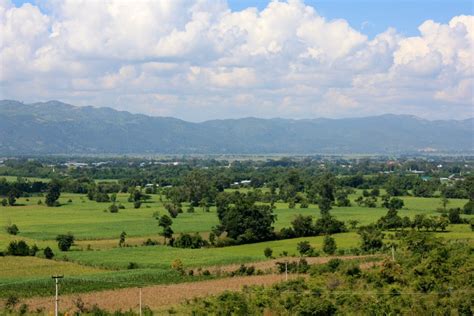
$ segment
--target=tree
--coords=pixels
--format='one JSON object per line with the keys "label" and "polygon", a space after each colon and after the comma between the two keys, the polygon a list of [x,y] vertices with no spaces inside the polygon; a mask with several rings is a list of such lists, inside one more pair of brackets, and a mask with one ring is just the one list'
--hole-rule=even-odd
{"label": "tree", "polygon": [[309,241],[302,241],[297,244],[297,248],[298,252],[302,255],[308,255],[312,253],[313,249],[310,244]]}
{"label": "tree", "polygon": [[268,247],[264,249],[264,254],[266,258],[271,258],[273,253],[273,250],[270,248]]}
{"label": "tree", "polygon": [[51,248],[49,246],[45,248],[43,253],[44,253],[45,258],[48,259],[52,259],[54,256],[54,254]]}
{"label": "tree", "polygon": [[328,215],[332,207],[330,206],[335,199],[334,195],[335,179],[333,175],[328,173],[324,175],[320,178],[319,187],[318,191],[319,195],[318,205],[322,216]]}
{"label": "tree", "polygon": [[369,251],[378,250],[383,247],[383,239],[384,235],[382,231],[372,224],[373,225],[364,226],[359,228],[358,233],[361,238],[361,249],[364,251]]}
{"label": "tree", "polygon": [[377,223],[384,229],[396,229],[402,227],[403,221],[402,223],[402,218],[398,215],[398,211],[392,208],[388,210],[387,214],[379,219]]}
{"label": "tree", "polygon": [[313,220],[312,216],[306,216],[298,214],[295,218],[291,223],[294,232],[296,237],[302,237],[311,236],[315,235],[315,230],[313,224]]}
{"label": "tree", "polygon": [[56,238],[57,243],[58,241],[58,248],[62,251],[68,251],[70,248],[74,243],[75,238],[74,237],[72,234],[69,233],[65,235],[64,234],[58,235]]}
{"label": "tree", "polygon": [[13,206],[15,205],[16,201],[16,199],[20,197],[21,194],[20,191],[15,188],[14,188],[10,190],[8,194],[8,205]]}
{"label": "tree", "polygon": [[161,216],[158,220],[159,221],[158,225],[163,228],[163,230],[161,234],[164,238],[165,242],[164,242],[166,245],[166,239],[172,237],[174,232],[173,231],[171,228],[172,223],[173,223],[171,218],[169,216],[165,215]]}
{"label": "tree", "polygon": [[351,229],[355,230],[357,226],[360,222],[357,220],[349,220],[348,223],[349,224]]}
{"label": "tree", "polygon": [[233,239],[240,243],[245,243],[262,241],[274,238],[273,224],[276,218],[276,217],[273,213],[273,208],[268,205],[259,205],[255,204],[255,200],[251,197],[245,194],[240,194],[234,197],[233,205],[228,204],[219,206],[218,215],[220,222],[217,231],[226,232],[228,237]]}
{"label": "tree", "polygon": [[125,231],[122,231],[122,232],[119,237],[119,247],[123,247],[125,244],[126,237],[127,235]]}
{"label": "tree", "polygon": [[459,224],[463,223],[463,221],[460,215],[460,213],[461,213],[459,208],[453,208],[449,210],[448,214],[449,222],[452,224]]}
{"label": "tree", "polygon": [[330,235],[326,235],[324,238],[323,243],[323,252],[327,253],[325,254],[333,255],[335,252],[337,248],[335,240]]}
{"label": "tree", "polygon": [[18,241],[11,241],[7,249],[7,253],[8,255],[17,256],[29,256],[30,254],[30,248],[25,241],[22,240]]}
{"label": "tree", "polygon": [[118,213],[119,209],[117,205],[114,202],[113,204],[109,206],[109,212],[112,213]]}
{"label": "tree", "polygon": [[60,195],[60,186],[58,182],[56,181],[51,181],[48,186],[48,189],[45,197],[45,201],[46,205],[50,207],[54,206],[58,206],[58,204],[57,200],[59,199]]}
{"label": "tree", "polygon": [[464,213],[465,214],[474,214],[474,201],[470,200],[464,205],[463,209]]}
{"label": "tree", "polygon": [[449,203],[449,201],[447,197],[445,196],[444,195],[441,199],[441,204],[444,211],[446,211],[446,208]]}

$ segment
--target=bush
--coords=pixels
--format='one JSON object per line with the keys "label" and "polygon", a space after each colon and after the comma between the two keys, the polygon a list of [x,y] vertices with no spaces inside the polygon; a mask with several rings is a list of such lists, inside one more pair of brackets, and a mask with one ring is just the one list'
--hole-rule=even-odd
{"label": "bush", "polygon": [[333,255],[335,252],[337,248],[335,240],[331,236],[327,235],[324,237],[323,244],[323,250],[326,254]]}
{"label": "bush", "polygon": [[471,200],[469,201],[465,204],[463,208],[464,214],[474,214],[474,201]]}
{"label": "bush", "polygon": [[302,241],[297,244],[297,248],[298,252],[302,255],[309,255],[311,252],[312,254],[313,249],[310,244],[309,241]]}
{"label": "bush", "polygon": [[7,226],[6,230],[8,234],[13,235],[17,235],[19,232],[19,227],[18,229],[17,225],[13,224],[9,226]]}
{"label": "bush", "polygon": [[58,235],[56,238],[57,243],[58,241],[58,248],[62,251],[68,251],[73,244],[75,239],[73,235],[69,233],[70,234],[62,235]]}
{"label": "bush", "polygon": [[332,259],[328,261],[327,266],[329,270],[329,271],[333,272],[337,271],[340,266],[344,262],[340,259],[335,258],[337,259]]}
{"label": "bush", "polygon": [[201,234],[196,233],[192,235],[185,233],[183,233],[174,241],[173,246],[175,247],[182,248],[186,248],[197,249],[206,246],[208,246],[208,242],[202,238]]}
{"label": "bush", "polygon": [[109,206],[109,212],[112,213],[118,213],[119,209],[117,205],[115,204],[113,204]]}
{"label": "bush", "polygon": [[25,241],[21,240],[19,241],[11,241],[7,249],[7,255],[16,256],[29,256],[30,254],[30,248]]}
{"label": "bush", "polygon": [[136,269],[138,268],[138,264],[135,262],[129,262],[128,267],[127,265],[127,269]]}
{"label": "bush", "polygon": [[161,244],[158,241],[150,239],[149,237],[142,245],[145,246],[153,246]]}
{"label": "bush", "polygon": [[52,259],[54,256],[54,254],[51,248],[49,246],[45,248],[43,252],[46,259]]}
{"label": "bush", "polygon": [[141,201],[135,201],[134,203],[134,207],[135,209],[139,209],[141,206]]}
{"label": "bush", "polygon": [[453,208],[449,210],[448,215],[449,220],[451,224],[459,224],[463,223],[463,221],[460,215],[461,211],[460,208]]}
{"label": "bush", "polygon": [[183,275],[185,274],[184,266],[181,260],[180,259],[176,259],[172,262],[171,267],[172,269],[178,272]]}
{"label": "bush", "polygon": [[268,247],[264,249],[264,254],[266,258],[271,258],[273,253],[273,250],[270,248]]}

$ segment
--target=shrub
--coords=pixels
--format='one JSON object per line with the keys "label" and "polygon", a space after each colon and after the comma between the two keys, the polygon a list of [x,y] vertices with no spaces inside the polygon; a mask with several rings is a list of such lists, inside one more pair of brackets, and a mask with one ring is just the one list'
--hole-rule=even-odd
{"label": "shrub", "polygon": [[326,254],[333,255],[335,252],[337,248],[335,240],[331,236],[327,235],[324,237],[323,244],[323,250]]}
{"label": "shrub", "polygon": [[161,244],[158,241],[150,239],[149,237],[144,243],[143,241],[143,246],[153,246]]}
{"label": "shrub", "polygon": [[273,251],[271,248],[268,247],[264,249],[264,254],[266,258],[268,258],[272,257]]}
{"label": "shrub", "polygon": [[30,254],[30,248],[25,241],[21,240],[19,241],[11,241],[7,249],[7,255],[16,256],[29,256]]}
{"label": "shrub", "polygon": [[329,269],[329,271],[333,272],[337,271],[340,266],[344,262],[340,259],[335,258],[337,259],[332,259],[328,261],[327,266]]}
{"label": "shrub", "polygon": [[8,234],[13,235],[17,235],[19,232],[19,227],[18,229],[17,225],[13,224],[9,226],[7,226],[6,230]]}
{"label": "shrub", "polygon": [[127,269],[136,269],[138,268],[138,264],[135,262],[129,262],[128,267],[127,265]]}
{"label": "shrub", "polygon": [[113,204],[109,206],[109,212],[112,213],[118,213],[119,208],[118,207],[116,204]]}
{"label": "shrub", "polygon": [[1,204],[3,206],[7,206],[8,204],[8,203],[7,199],[3,198],[5,199],[2,199]]}
{"label": "shrub", "polygon": [[185,274],[184,266],[181,260],[180,259],[176,259],[172,262],[171,267],[172,269],[178,272],[183,275]]}
{"label": "shrub", "polygon": [[69,233],[65,235],[58,235],[56,238],[57,243],[58,241],[58,248],[62,251],[68,251],[70,248],[74,243],[75,238],[74,237],[72,234]]}
{"label": "shrub", "polygon": [[297,244],[297,248],[298,252],[302,255],[306,255],[310,254],[313,250],[313,249],[310,244],[309,241],[302,241]]}
{"label": "shrub", "polygon": [[43,252],[46,259],[52,259],[54,256],[54,254],[51,248],[49,246],[45,248]]}

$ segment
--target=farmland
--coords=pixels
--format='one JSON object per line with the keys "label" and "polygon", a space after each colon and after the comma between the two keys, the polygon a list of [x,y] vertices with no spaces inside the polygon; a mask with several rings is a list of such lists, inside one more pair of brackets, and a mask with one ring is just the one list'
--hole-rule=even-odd
{"label": "farmland", "polygon": [[[31,247],[35,244],[39,250],[35,256],[0,256],[0,299],[16,297],[36,302],[36,297],[53,296],[51,275],[60,274],[66,276],[61,282],[61,293],[73,295],[90,292],[124,289],[140,286],[159,286],[195,282],[217,282],[242,264],[259,267],[276,265],[263,253],[270,248],[273,260],[295,260],[301,256],[298,246],[307,241],[313,252],[308,259],[312,263],[317,256],[324,256],[325,234],[316,232],[303,236],[273,237],[247,242],[220,237],[229,244],[206,244],[193,249],[168,245],[170,239],[179,240],[182,234],[198,234],[207,242],[223,222],[221,214],[239,203],[249,203],[246,199],[255,199],[247,206],[258,210],[270,210],[273,217],[271,232],[291,231],[297,216],[311,216],[315,221],[329,217],[322,212],[321,193],[317,193],[317,199],[313,201],[311,182],[325,182],[325,177],[314,180],[301,169],[301,188],[292,192],[292,171],[275,175],[280,183],[276,190],[270,185],[254,188],[250,186],[236,187],[227,186],[222,193],[215,193],[211,185],[202,187],[200,182],[188,180],[196,171],[184,175],[173,175],[178,187],[148,190],[146,196],[142,187],[120,180],[90,180],[85,193],[71,193],[81,183],[71,179],[49,181],[33,177],[22,180],[31,183],[37,181],[46,183],[41,192],[28,192],[16,198],[13,206],[0,206],[0,226],[6,227],[16,226],[20,231],[15,235],[2,228],[0,232],[0,250],[6,250],[13,241],[24,241]],[[336,256],[360,255],[361,238],[355,226],[362,227],[375,223],[388,212],[382,197],[388,195],[389,184],[369,184],[371,189],[380,187],[374,205],[368,207],[361,199],[373,194],[366,189],[356,188],[347,191],[345,206],[338,206],[338,202],[330,202],[330,218],[345,223],[347,229],[331,234],[337,246]],[[463,209],[470,199],[463,197],[444,198],[446,187],[441,185],[427,197],[415,196],[416,185],[426,185],[416,181],[414,187],[393,198],[403,204],[397,208],[398,215],[414,222],[417,215],[422,215],[426,218],[438,218],[449,209]],[[429,233],[446,240],[466,242],[472,246],[474,240],[469,221],[474,215],[460,214],[460,223],[447,223],[445,229]],[[54,207],[46,205],[46,193],[55,181],[59,181],[62,191]],[[68,251],[60,250],[56,237],[70,233],[76,239]],[[172,234],[165,239],[160,219],[172,215]],[[193,202],[193,190],[204,190],[204,194],[210,194],[214,202]],[[385,229],[384,243],[391,243],[398,230]],[[222,207],[219,197],[242,199]],[[176,194],[182,194],[182,188],[191,192],[189,196],[176,203]],[[380,175],[365,175],[361,181],[380,181]],[[43,250],[49,246],[54,254],[53,260],[46,259]],[[128,192],[114,191],[104,194],[99,190],[116,190],[126,185]],[[102,202],[90,192],[107,197],[107,202]],[[9,176],[4,183],[16,183],[17,177]],[[333,190],[345,193],[340,183]],[[110,205],[121,205],[115,212],[111,212]],[[387,254],[376,250],[378,260]],[[179,207],[182,211],[173,215],[173,207]],[[343,183],[347,176],[338,176],[337,181]],[[258,273],[275,273],[273,268]],[[268,280],[276,280],[280,277],[268,275]],[[133,195],[138,195],[139,206]],[[353,226],[349,226],[350,221],[357,221]],[[123,242],[118,243],[123,232]],[[178,258],[180,267],[175,267]],[[274,197],[271,203],[267,197]],[[412,230],[406,227],[402,231]]]}

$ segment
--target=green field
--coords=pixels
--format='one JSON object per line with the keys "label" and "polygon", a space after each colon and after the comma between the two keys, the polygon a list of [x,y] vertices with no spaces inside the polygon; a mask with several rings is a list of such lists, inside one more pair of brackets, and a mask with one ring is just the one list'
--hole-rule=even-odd
{"label": "green field", "polygon": [[[140,209],[134,209],[131,203],[127,202],[128,194],[119,194],[118,199],[126,208],[115,214],[104,211],[111,203],[98,203],[87,199],[85,195],[71,194],[62,194],[60,199],[61,207],[52,208],[36,204],[41,197],[19,198],[15,207],[0,207],[0,225],[4,227],[13,223],[19,226],[20,234],[16,236],[7,235],[3,228],[0,232],[0,249],[5,249],[11,240],[25,239],[29,244],[36,243],[41,249],[49,245],[57,255],[54,261],[37,258],[0,257],[0,298],[11,294],[11,286],[7,292],[5,286],[14,283],[13,289],[22,296],[35,294],[49,295],[40,291],[50,280],[48,276],[55,273],[62,273],[68,278],[71,286],[69,291],[77,292],[126,286],[141,283],[152,284],[188,281],[193,278],[179,276],[169,267],[174,260],[180,258],[186,268],[195,268],[266,260],[262,250],[270,246],[275,257],[285,251],[290,255],[296,255],[296,244],[303,240],[308,240],[317,249],[321,251],[323,236],[274,241],[220,248],[184,249],[161,246],[141,246],[142,241],[147,238],[162,240],[158,233],[161,231],[152,215],[156,212],[166,214],[159,195],[153,195],[151,201],[144,203]],[[218,222],[214,207],[210,212],[205,212],[200,208],[196,208],[194,213],[186,213],[186,205],[183,206],[185,212],[174,219],[172,227],[175,233],[188,232],[199,232],[206,235]],[[359,207],[354,202],[352,207],[334,207],[331,212],[337,218],[344,221],[355,219],[362,224],[372,223],[386,213],[386,209]],[[440,206],[440,198],[426,198],[404,197],[405,207],[399,211],[399,215],[412,217],[416,214],[439,215],[435,210]],[[295,208],[290,210],[287,204],[276,203],[277,220],[275,224],[276,230],[289,226],[296,214],[319,216],[319,210],[315,204],[306,209]],[[449,226],[447,232],[435,234],[450,239],[467,239],[471,241],[474,235],[467,224]],[[354,232],[334,235],[339,249],[356,248],[359,244],[359,236]],[[69,252],[59,252],[55,240],[56,235],[72,232],[78,241]],[[118,248],[118,237],[122,231],[126,231],[128,247]],[[451,199],[448,207],[462,207],[467,200]],[[139,265],[137,270],[126,270],[131,261]],[[351,195],[352,201],[357,195]]]}

